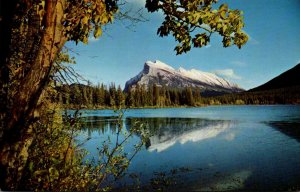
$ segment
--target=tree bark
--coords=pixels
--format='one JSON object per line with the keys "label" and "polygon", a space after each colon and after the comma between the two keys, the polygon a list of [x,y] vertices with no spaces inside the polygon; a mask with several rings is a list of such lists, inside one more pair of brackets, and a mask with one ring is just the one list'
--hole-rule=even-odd
{"label": "tree bark", "polygon": [[7,71],[12,65],[9,52],[11,46],[11,27],[9,22],[13,23],[14,15],[14,11],[17,7],[17,2],[7,3],[1,4],[1,9],[13,10],[8,13],[1,13],[4,17],[1,22],[1,48],[6,50],[1,57],[1,94],[0,103],[3,107],[1,110],[1,124],[0,145],[0,168],[1,172],[0,179],[0,188],[3,190],[17,190],[19,182],[22,176],[22,172],[27,160],[28,155],[27,151],[32,141],[33,137],[31,131],[32,124],[34,120],[34,111],[37,105],[43,90],[47,86],[53,64],[57,55],[61,50],[67,39],[64,35],[62,23],[64,13],[63,8],[64,4],[63,0],[47,0],[45,4],[46,13],[43,17],[44,24],[39,34],[41,37],[38,50],[35,54],[33,60],[25,65],[30,67],[24,76],[18,80],[18,86],[14,88],[18,91],[8,100],[9,90],[8,86],[11,79]]}

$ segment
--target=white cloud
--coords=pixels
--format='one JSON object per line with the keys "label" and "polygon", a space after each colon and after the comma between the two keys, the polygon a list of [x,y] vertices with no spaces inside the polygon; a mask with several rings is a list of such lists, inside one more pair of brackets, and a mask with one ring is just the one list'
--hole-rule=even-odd
{"label": "white cloud", "polygon": [[234,70],[232,69],[224,69],[220,70],[216,70],[212,72],[215,73],[217,75],[222,76],[226,78],[235,79],[241,79],[241,77],[235,74]]}
{"label": "white cloud", "polygon": [[247,66],[246,62],[242,61],[233,61],[230,63],[236,66],[242,67]]}

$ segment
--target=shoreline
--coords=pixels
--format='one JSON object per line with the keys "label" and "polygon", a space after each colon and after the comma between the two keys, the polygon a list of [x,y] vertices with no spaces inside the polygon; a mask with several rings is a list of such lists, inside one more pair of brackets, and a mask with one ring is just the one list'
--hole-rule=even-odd
{"label": "shoreline", "polygon": [[208,105],[190,106],[163,106],[157,107],[153,106],[137,107],[123,107],[119,108],[113,107],[75,107],[62,107],[66,110],[118,110],[137,109],[166,109],[185,108],[197,108],[213,106],[290,106],[288,105],[295,106],[300,105],[299,103],[289,103],[287,104],[218,104]]}

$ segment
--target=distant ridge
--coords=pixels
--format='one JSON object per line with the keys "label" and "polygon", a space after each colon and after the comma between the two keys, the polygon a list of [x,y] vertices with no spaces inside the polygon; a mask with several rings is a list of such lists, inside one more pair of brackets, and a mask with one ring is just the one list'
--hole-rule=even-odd
{"label": "distant ridge", "polygon": [[249,92],[259,91],[263,91],[275,89],[286,88],[291,87],[300,86],[300,63],[294,67],[276,77],[272,79],[266,83],[255,88],[249,90]]}
{"label": "distant ridge", "polygon": [[235,93],[240,92],[245,90],[241,88],[236,84],[231,82],[212,73],[202,71],[193,69],[187,70],[181,67],[177,70],[166,64],[157,60],[153,62],[149,61],[145,62],[143,70],[137,75],[126,82],[124,91],[127,92],[130,88],[134,89],[137,85],[141,86],[142,85],[147,88],[155,84],[158,86],[170,88],[177,88],[192,87],[199,88],[203,94],[219,95],[227,93]]}

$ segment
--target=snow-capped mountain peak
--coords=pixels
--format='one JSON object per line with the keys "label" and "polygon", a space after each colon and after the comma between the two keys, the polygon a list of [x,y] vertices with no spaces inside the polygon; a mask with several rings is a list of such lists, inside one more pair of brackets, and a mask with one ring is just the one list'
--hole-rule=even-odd
{"label": "snow-capped mountain peak", "polygon": [[143,85],[147,87],[151,86],[154,84],[171,88],[182,88],[190,86],[195,87],[201,88],[202,92],[209,91],[224,93],[229,93],[242,91],[243,89],[239,88],[237,84],[229,82],[229,81],[216,75],[212,73],[200,71],[195,69],[187,70],[181,67],[177,70],[167,64],[157,60],[153,62],[151,61],[146,61],[144,68],[138,75],[134,77],[127,81],[125,87],[125,91],[128,91],[129,87],[135,88],[136,84]]}
{"label": "snow-capped mountain peak", "polygon": [[168,70],[175,70],[175,69],[168,65],[158,60],[157,60],[153,62],[151,61],[146,61],[146,62],[145,64],[151,67],[152,67]]}
{"label": "snow-capped mountain peak", "polygon": [[183,69],[185,68],[180,67],[178,71],[184,76],[188,78],[190,78],[196,80],[200,80],[209,84],[213,85],[223,86],[228,88],[233,87],[237,87],[237,85],[233,83],[232,83],[227,80],[223,78],[219,77],[216,75],[212,73],[200,71],[195,69],[187,70]]}

